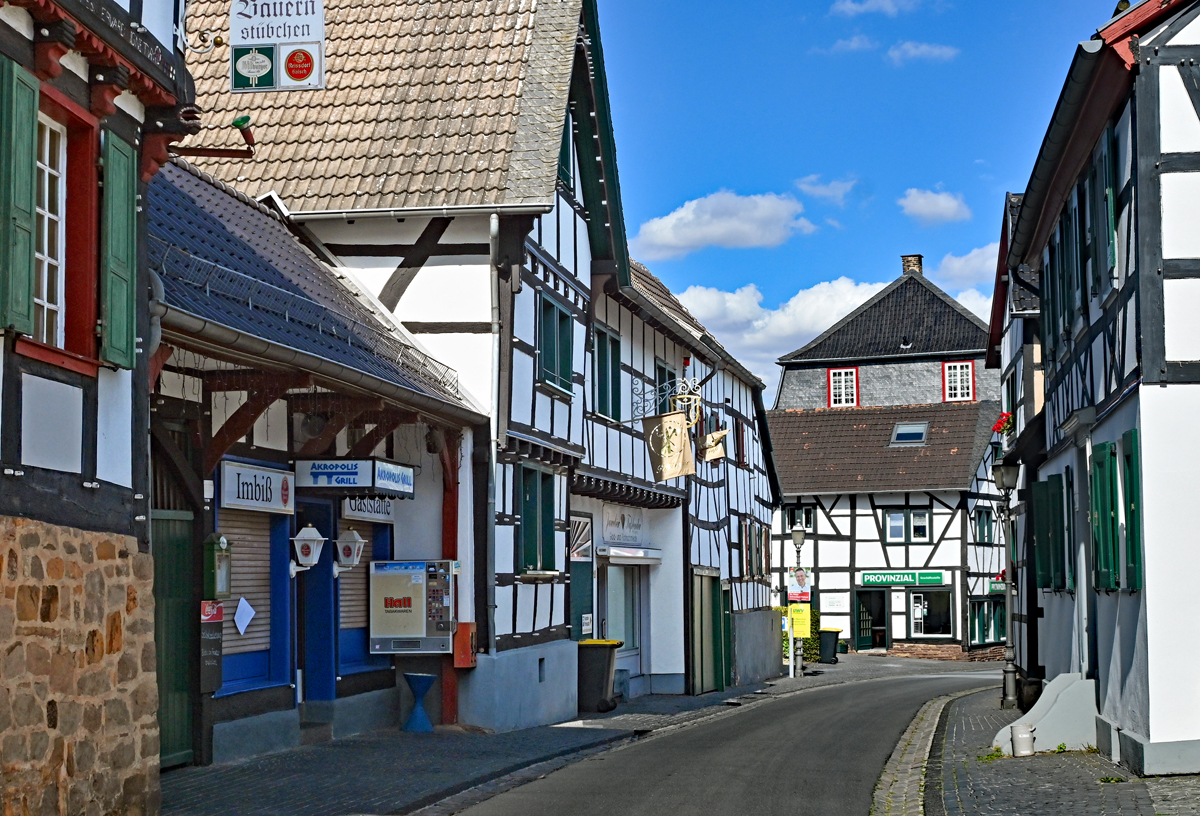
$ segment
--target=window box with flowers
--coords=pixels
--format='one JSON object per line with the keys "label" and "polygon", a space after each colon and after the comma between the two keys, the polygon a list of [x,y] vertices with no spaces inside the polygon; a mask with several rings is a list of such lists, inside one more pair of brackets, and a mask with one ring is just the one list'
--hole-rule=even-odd
{"label": "window box with flowers", "polygon": [[1006,436],[1010,436],[1014,433],[1015,427],[1014,415],[1010,412],[1005,412],[1000,415],[998,420],[993,426],[992,431]]}

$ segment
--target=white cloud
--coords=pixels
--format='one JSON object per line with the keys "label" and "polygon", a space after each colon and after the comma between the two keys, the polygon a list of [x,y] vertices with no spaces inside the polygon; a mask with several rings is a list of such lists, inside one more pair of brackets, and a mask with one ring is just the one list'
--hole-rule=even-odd
{"label": "white cloud", "polygon": [[753,283],[731,292],[709,287],[691,286],[678,296],[681,301],[713,334],[738,359],[767,383],[767,402],[772,401],[779,370],[775,362],[779,357],[801,347],[882,289],[885,283],[858,283],[844,276],[801,290],[786,302],[773,309],[762,307],[763,295]]}
{"label": "white cloud", "polygon": [[974,287],[983,286],[989,292],[994,280],[996,271],[999,248],[999,243],[994,243],[975,249],[962,256],[957,256],[950,253],[946,254],[937,269],[930,272],[930,276],[949,289],[967,286]]}
{"label": "white cloud", "polygon": [[961,194],[955,194],[910,188],[897,202],[905,214],[925,226],[942,223],[969,220],[972,216],[971,210],[965,203]]}
{"label": "white cloud", "polygon": [[743,196],[728,190],[721,190],[702,198],[689,201],[667,215],[643,223],[631,244],[635,256],[647,260],[677,258],[709,246],[732,248],[774,247],[784,243],[797,232],[808,235],[818,230],[817,226],[801,215],[804,205],[793,197],[773,193]]}
{"label": "white cloud", "polygon": [[944,61],[952,60],[960,53],[960,49],[951,46],[911,41],[904,41],[890,48],[887,53],[888,59],[898,66],[913,60]]}
{"label": "white cloud", "polygon": [[958,293],[955,297],[962,305],[978,316],[986,323],[990,320],[992,297],[990,293],[986,295],[973,288]]}
{"label": "white cloud", "polygon": [[854,179],[849,179],[821,184],[819,175],[810,175],[796,182],[798,188],[807,195],[832,201],[839,206],[844,206],[845,198],[858,182]]}
{"label": "white cloud", "polygon": [[868,36],[859,34],[846,39],[837,40],[833,44],[827,51],[831,53],[841,53],[873,50],[879,47],[879,44]]}
{"label": "white cloud", "polygon": [[831,8],[831,13],[851,17],[866,13],[878,12],[894,18],[899,12],[912,10],[919,4],[919,0],[836,0]]}

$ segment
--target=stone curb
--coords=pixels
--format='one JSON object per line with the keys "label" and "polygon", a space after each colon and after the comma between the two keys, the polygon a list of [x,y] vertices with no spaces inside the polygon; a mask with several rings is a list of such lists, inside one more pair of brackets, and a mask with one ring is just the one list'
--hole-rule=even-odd
{"label": "stone curb", "polygon": [[976,688],[939,697],[929,701],[920,709],[900,739],[884,767],[874,792],[871,816],[924,816],[924,794],[926,767],[940,717],[947,704],[961,697],[987,690]]}

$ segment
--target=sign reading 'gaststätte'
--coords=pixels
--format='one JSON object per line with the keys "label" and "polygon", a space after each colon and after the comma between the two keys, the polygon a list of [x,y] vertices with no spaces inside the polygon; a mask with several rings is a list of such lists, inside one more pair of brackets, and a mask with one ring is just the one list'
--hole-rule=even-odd
{"label": "sign reading 'gastst\u00e4tte'", "polygon": [[233,0],[230,17],[231,83],[233,92],[250,92],[319,89],[324,87],[324,12],[321,0],[273,0],[262,2],[251,0]]}

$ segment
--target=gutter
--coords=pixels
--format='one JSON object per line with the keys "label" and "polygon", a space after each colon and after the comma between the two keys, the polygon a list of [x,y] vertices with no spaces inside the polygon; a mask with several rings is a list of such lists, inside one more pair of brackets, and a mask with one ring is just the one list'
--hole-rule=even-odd
{"label": "gutter", "polygon": [[217,347],[235,350],[254,358],[292,367],[362,389],[370,393],[394,400],[407,406],[444,419],[452,419],[464,425],[474,425],[486,423],[488,417],[442,399],[429,396],[315,355],[271,342],[200,317],[167,304],[160,304],[162,311],[161,324],[164,331],[173,330],[188,338],[205,340]]}
{"label": "gutter", "polygon": [[553,204],[535,204],[531,205],[473,205],[430,207],[336,210],[317,210],[313,211],[297,210],[290,211],[288,218],[298,222],[330,220],[341,220],[346,221],[361,218],[384,217],[394,218],[441,217],[463,217],[472,216],[546,214],[553,210]]}
{"label": "gutter", "polygon": [[1059,164],[1071,140],[1081,111],[1086,103],[1093,78],[1105,45],[1103,40],[1095,39],[1079,43],[1027,187],[1011,241],[1006,265],[1010,270],[1022,264],[1029,250],[1039,223],[1041,212],[1051,191]]}

